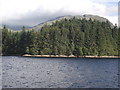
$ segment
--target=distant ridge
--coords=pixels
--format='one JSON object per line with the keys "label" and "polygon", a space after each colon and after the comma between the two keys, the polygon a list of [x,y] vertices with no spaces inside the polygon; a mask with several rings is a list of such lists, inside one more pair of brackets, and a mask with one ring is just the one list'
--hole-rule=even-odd
{"label": "distant ridge", "polygon": [[35,26],[34,26],[31,28],[29,29],[33,29],[37,31],[42,29],[41,28],[45,25],[51,25],[57,21],[59,21],[66,18],[66,19],[70,20],[69,19],[75,18],[74,17],[78,19],[84,19],[85,18],[87,20],[91,19],[92,20],[97,20],[101,22],[106,22],[107,20],[110,24],[112,28],[114,25],[107,19],[103,17],[101,17],[97,15],[94,15],[86,14],[84,15],[77,15],[73,16],[71,15],[61,16],[54,19],[49,20],[45,22],[39,24]]}
{"label": "distant ridge", "polygon": [[[107,20],[110,24],[112,28],[113,27],[115,26],[107,19],[103,17],[96,15],[87,14],[83,15],[72,15],[60,16],[49,20],[41,23],[32,27],[26,26],[25,25],[26,29],[26,30],[30,30],[34,29],[36,31],[41,30],[41,28],[45,25],[51,25],[57,21],[59,21],[66,18],[66,19],[70,20],[69,19],[75,18],[74,17],[78,19],[84,19],[85,18],[87,20],[91,19],[92,20],[97,20],[101,22],[106,22]],[[22,26],[12,26],[6,25],[6,26],[9,30],[18,31],[22,30]],[[0,29],[4,28],[0,26]]]}

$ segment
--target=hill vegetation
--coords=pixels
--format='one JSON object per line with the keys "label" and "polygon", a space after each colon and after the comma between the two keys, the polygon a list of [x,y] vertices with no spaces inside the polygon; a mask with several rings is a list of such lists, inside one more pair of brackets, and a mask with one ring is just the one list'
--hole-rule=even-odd
{"label": "hill vegetation", "polygon": [[26,30],[24,26],[22,29],[22,31],[18,31],[14,32],[10,30],[8,30],[4,25],[4,28],[2,30],[2,51],[3,55],[21,55],[25,54],[36,55],[65,55],[70,56],[68,55],[83,56],[87,55],[98,56],[117,56],[119,55],[118,50],[119,50],[118,45],[118,30],[117,26],[111,27],[111,23],[110,25],[109,21],[103,22],[101,22],[97,20],[90,20],[92,19],[86,20],[85,18],[81,19],[79,19],[74,17],[71,19],[65,19],[67,18],[55,22],[51,24],[53,25],[44,25],[41,29],[36,31],[37,30],[31,29],[33,30]]}

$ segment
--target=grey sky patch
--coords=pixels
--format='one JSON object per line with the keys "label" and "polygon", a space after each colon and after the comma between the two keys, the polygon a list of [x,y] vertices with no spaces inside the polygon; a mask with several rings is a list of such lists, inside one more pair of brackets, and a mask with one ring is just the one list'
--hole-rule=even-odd
{"label": "grey sky patch", "polygon": [[[60,16],[69,15],[75,15],[75,13],[69,12],[65,12],[62,10],[60,10],[54,13],[49,12],[49,10],[47,13],[47,11],[43,13],[42,14],[38,8],[37,10],[36,10],[33,12],[29,12],[25,15],[23,16],[19,19],[7,20],[3,22],[3,24],[14,25],[18,25],[23,26],[23,25],[32,27],[33,26],[34,26],[40,23],[45,22],[49,20],[53,19]],[[81,14],[82,13],[78,14],[81,15]]]}
{"label": "grey sky patch", "polygon": [[[50,0],[52,1],[46,0],[29,0],[19,0],[21,1],[11,0],[14,2],[9,1],[9,4],[7,0],[2,0],[3,3],[4,1],[2,8],[3,6],[3,9],[2,14],[0,14],[0,17],[4,17],[2,21],[2,25],[3,24],[14,26],[14,25],[19,26],[29,26],[31,27],[43,22],[53,19],[60,16],[69,15],[76,15],[89,14],[98,15],[104,17],[108,19],[113,23],[116,23],[117,17],[116,8],[115,4],[112,4],[108,2],[113,2],[115,3],[119,0],[106,0],[108,1],[103,0],[99,2],[98,0],[75,0],[77,1],[71,0],[58,0],[58,2],[55,1],[57,0]],[[8,8],[4,8],[4,7],[8,6],[6,7],[10,7]],[[11,8],[11,5],[14,5],[14,7],[12,6]],[[113,5],[113,7],[110,6]],[[21,5],[22,3],[22,7]],[[101,3],[102,2],[104,3]]]}

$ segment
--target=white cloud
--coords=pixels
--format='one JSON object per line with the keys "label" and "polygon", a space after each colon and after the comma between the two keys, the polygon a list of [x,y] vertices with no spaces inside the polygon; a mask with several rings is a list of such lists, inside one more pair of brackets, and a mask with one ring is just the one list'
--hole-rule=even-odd
{"label": "white cloud", "polygon": [[[102,16],[106,16],[109,20],[114,16],[110,16],[111,13],[115,13],[117,11],[116,8],[117,8],[116,6],[110,7],[108,7],[104,4],[99,3],[95,0],[0,0],[1,5],[0,10],[0,18],[2,18],[2,21],[8,23],[6,22],[12,23],[16,23],[11,21],[16,21],[17,24],[21,23],[19,21],[24,21],[21,19],[28,20],[28,22],[26,21],[24,22],[29,24],[27,25],[31,25],[30,22],[33,24],[32,20],[36,17],[38,17],[39,21],[41,21],[46,18],[54,16],[53,18],[57,16],[61,15],[70,14],[74,15],[87,14],[93,14]],[[116,18],[113,18],[115,19],[110,21],[113,21],[115,23],[117,23]],[[117,2],[119,0],[108,0],[109,1],[115,1]],[[102,0],[102,1],[106,1],[106,0]],[[27,19],[31,19],[31,22],[30,20]],[[48,15],[45,15],[46,14]],[[56,16],[55,15],[56,13]],[[18,23],[17,21],[18,20]]]}
{"label": "white cloud", "polygon": [[103,16],[106,18],[115,25],[116,23],[118,26],[118,16]]}
{"label": "white cloud", "polygon": [[110,2],[119,2],[119,0],[98,0],[100,1],[96,0],[92,0],[90,1],[99,2],[103,2],[101,3]]}
{"label": "white cloud", "polygon": [[111,6],[113,7],[106,8],[106,14],[110,15],[113,14],[117,14],[118,12],[118,6]]}

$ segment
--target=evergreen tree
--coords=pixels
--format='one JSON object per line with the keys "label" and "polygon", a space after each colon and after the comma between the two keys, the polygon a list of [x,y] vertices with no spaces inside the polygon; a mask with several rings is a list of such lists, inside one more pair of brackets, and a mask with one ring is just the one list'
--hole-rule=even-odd
{"label": "evergreen tree", "polygon": [[69,19],[63,19],[59,21],[52,23],[52,25],[44,25],[39,31],[35,30],[26,30],[24,26],[23,25],[22,31],[17,31],[15,32],[11,30],[8,30],[5,25],[2,30],[1,28],[2,34],[2,51],[3,55],[21,55],[26,54],[39,55],[37,54],[44,55],[68,55],[66,56],[72,55],[79,56],[94,55],[101,56],[106,55],[111,56],[116,55],[120,55],[120,51],[119,48],[120,42],[119,35],[120,29],[115,25],[113,28],[108,21],[104,22],[100,22],[96,20],[77,19],[75,16],[74,18],[67,20]]}

